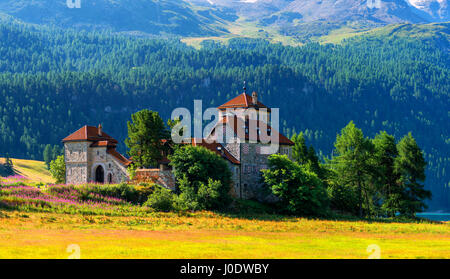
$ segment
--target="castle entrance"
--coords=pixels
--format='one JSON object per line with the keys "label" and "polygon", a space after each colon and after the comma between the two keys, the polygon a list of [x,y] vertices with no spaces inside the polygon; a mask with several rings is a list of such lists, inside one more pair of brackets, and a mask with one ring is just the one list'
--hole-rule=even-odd
{"label": "castle entrance", "polygon": [[104,183],[104,170],[102,166],[98,166],[96,169],[95,180],[97,183]]}

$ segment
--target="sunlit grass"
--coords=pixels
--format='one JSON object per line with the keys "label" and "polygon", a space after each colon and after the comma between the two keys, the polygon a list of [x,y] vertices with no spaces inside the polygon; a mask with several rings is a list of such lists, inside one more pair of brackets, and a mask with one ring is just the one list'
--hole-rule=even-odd
{"label": "sunlit grass", "polygon": [[367,258],[369,254],[366,249],[368,245],[375,244],[381,248],[381,258],[450,258],[450,224],[388,223],[312,220],[288,217],[281,220],[250,219],[223,216],[210,212],[184,214],[168,213],[154,213],[146,217],[117,217],[70,215],[51,213],[27,213],[15,211],[0,213],[0,258],[65,258],[69,255],[66,251],[67,245],[74,244],[81,246],[81,258]]}
{"label": "sunlit grass", "polygon": [[[15,159],[11,159],[13,163],[14,169],[17,175],[25,176],[28,180],[39,183],[53,183],[56,181],[52,177],[46,166],[44,162],[40,161],[29,160]],[[4,158],[0,158],[0,162],[2,163],[4,162]]]}
{"label": "sunlit grass", "polygon": [[[81,247],[81,258],[259,258],[368,258],[367,246],[374,244],[380,246],[381,258],[450,258],[450,223],[418,222],[414,223],[322,220],[272,215],[254,215],[250,217],[239,215],[228,215],[211,212],[183,213],[162,213],[154,212],[138,205],[129,205],[108,197],[81,195],[83,189],[66,191],[50,191],[51,187],[41,187],[42,194],[34,194],[33,189],[21,186],[3,187],[2,202],[21,202],[17,207],[13,207],[9,210],[0,209],[0,258],[67,258],[70,254],[65,250],[69,245],[75,244]],[[112,209],[99,209],[94,206],[98,203],[106,203],[116,206]],[[45,206],[37,206],[32,203],[36,197],[45,202]],[[55,198],[69,200],[69,206],[60,205],[61,200]],[[86,199],[98,202],[85,204]],[[11,179],[23,180],[19,176]]]}

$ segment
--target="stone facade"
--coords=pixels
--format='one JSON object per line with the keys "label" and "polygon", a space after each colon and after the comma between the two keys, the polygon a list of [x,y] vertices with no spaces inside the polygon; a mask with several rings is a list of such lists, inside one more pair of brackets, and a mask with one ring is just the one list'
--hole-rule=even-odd
{"label": "stone facade", "polygon": [[113,156],[107,153],[107,147],[91,147],[89,142],[73,142],[65,144],[66,179],[66,184],[102,183],[96,179],[97,168],[101,167],[103,170],[103,183],[115,184],[123,182],[128,180],[127,168],[122,164]]}
{"label": "stone facade", "polygon": [[[269,126],[271,115],[271,109],[259,102],[255,92],[251,97],[244,93],[218,108],[219,112],[219,122],[207,137],[203,140],[191,139],[191,144],[195,146],[204,146],[226,159],[232,175],[232,181],[231,194],[237,198],[270,201],[275,198],[262,190],[263,184],[261,170],[268,168],[268,159],[270,155],[265,152],[270,145],[261,140],[263,135],[271,136],[276,134],[278,142],[277,150],[272,150],[272,154],[276,153],[285,154],[292,159],[292,149],[293,143],[283,135],[274,130]],[[63,140],[65,144],[66,172],[66,184],[79,184],[91,182],[108,183],[118,183],[128,180],[127,166],[132,162],[115,151],[116,141],[102,132],[101,128],[86,126]],[[175,179],[167,163],[159,169],[138,170],[133,182],[152,182],[173,190],[176,186]]]}
{"label": "stone facade", "polygon": [[131,162],[121,155],[115,150],[117,141],[113,139],[105,134],[100,135],[96,135],[95,131],[102,128],[85,126],[70,136],[63,140],[65,149],[66,179],[66,184],[104,183],[113,184],[124,182],[130,180],[127,171],[127,165]]}
{"label": "stone facade", "polygon": [[[233,173],[234,191],[235,196],[244,199],[272,200],[272,197],[269,197],[267,193],[261,190],[264,184],[262,180],[262,175],[261,170],[268,168],[268,158],[271,154],[262,154],[263,147],[267,147],[267,144],[247,142],[230,145],[234,149],[239,149],[234,153],[239,155],[240,166],[229,163],[230,169]],[[291,146],[280,146],[280,150],[283,152],[291,158]],[[226,144],[225,148],[229,148],[230,146]],[[230,154],[232,149],[230,149]]]}
{"label": "stone facade", "polygon": [[140,169],[136,171],[136,174],[133,180],[133,182],[135,182],[140,183],[138,182],[154,183],[158,185],[162,186],[168,189],[175,190],[176,185],[175,180],[175,178],[172,171],[171,170],[151,169]]}
{"label": "stone facade", "polygon": [[65,143],[65,153],[66,175],[66,184],[80,184],[89,182],[90,175],[88,163],[88,153],[89,143],[85,142],[73,142],[69,143]]}
{"label": "stone facade", "polygon": [[233,164],[229,161],[230,168],[233,174],[233,193],[236,197],[244,199],[254,199],[270,201],[275,198],[262,190],[263,184],[261,170],[268,168],[268,157],[272,154],[276,153],[285,154],[292,159],[292,149],[293,143],[282,134],[276,134],[278,142],[277,150],[272,150],[271,154],[267,153],[269,145],[260,140],[262,129],[267,129],[265,136],[271,136],[278,132],[273,130],[269,125],[271,118],[271,110],[257,100],[257,94],[253,93],[251,98],[243,92],[243,94],[219,107],[219,121],[216,126],[206,138],[211,142],[222,142],[223,148],[231,154],[238,162]]}

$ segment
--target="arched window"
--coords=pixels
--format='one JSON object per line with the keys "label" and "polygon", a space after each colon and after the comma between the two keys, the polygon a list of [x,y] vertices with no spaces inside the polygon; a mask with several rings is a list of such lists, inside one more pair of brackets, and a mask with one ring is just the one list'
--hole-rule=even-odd
{"label": "arched window", "polygon": [[112,184],[112,175],[113,174],[109,173],[108,178],[108,183],[111,184]]}

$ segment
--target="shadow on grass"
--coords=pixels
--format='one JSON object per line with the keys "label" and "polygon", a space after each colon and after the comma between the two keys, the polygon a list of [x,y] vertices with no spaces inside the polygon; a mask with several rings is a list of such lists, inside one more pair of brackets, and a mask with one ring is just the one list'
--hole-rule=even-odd
{"label": "shadow on grass", "polygon": [[447,222],[437,221],[419,217],[407,217],[403,216],[391,217],[370,217],[360,218],[356,216],[348,214],[342,214],[331,211],[326,215],[322,216],[313,216],[291,215],[283,213],[276,207],[250,200],[236,200],[233,209],[224,211],[217,212],[218,215],[225,217],[251,220],[270,221],[289,221],[296,222],[300,218],[310,220],[335,221],[361,222],[372,223],[413,223],[420,224],[418,223],[435,224],[443,224]]}

